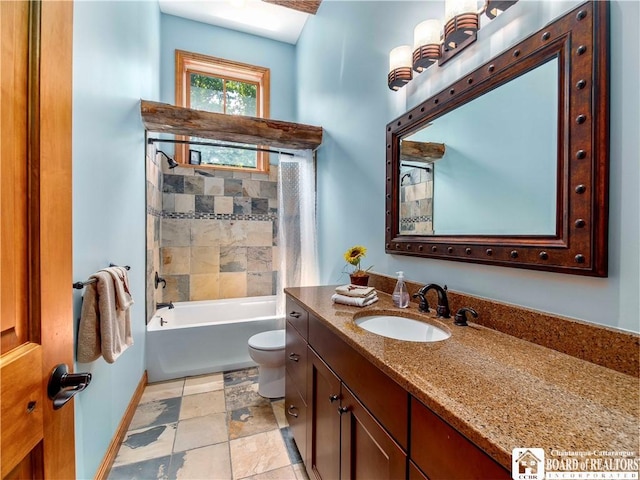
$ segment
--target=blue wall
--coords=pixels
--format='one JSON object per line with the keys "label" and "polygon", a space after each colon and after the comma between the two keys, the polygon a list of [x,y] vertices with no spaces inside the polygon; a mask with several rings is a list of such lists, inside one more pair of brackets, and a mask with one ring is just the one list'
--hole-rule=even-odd
{"label": "blue wall", "polygon": [[173,104],[175,99],[175,49],[183,50],[269,68],[271,85],[270,112],[271,118],[294,122],[296,113],[295,102],[295,47],[289,44],[173,16],[161,14],[161,102]]}
{"label": "blue wall", "polygon": [[[112,262],[131,265],[130,280],[134,301],[131,316],[134,344],[113,364],[108,364],[101,358],[89,364],[76,364],[77,371],[89,371],[94,375],[88,389],[75,398],[77,478],[93,478],[102,460],[144,371],[145,329],[145,159],[144,131],[140,117],[139,98],[154,100],[159,99],[159,36],[160,12],[155,2],[99,2],[77,1],[74,6],[73,187],[73,271],[75,280],[86,279],[90,274]],[[74,290],[74,309],[76,320],[80,315],[81,292]]]}
{"label": "blue wall", "polygon": [[430,69],[399,92],[391,92],[386,85],[389,50],[398,45],[411,43],[414,24],[431,16],[442,16],[441,4],[434,2],[323,2],[316,17],[309,18],[297,47],[297,121],[324,126],[326,139],[318,153],[318,222],[321,283],[334,283],[341,281],[342,253],[353,244],[362,244],[370,248],[364,265],[374,264],[374,271],[390,274],[403,269],[407,278],[421,282],[439,282],[455,290],[632,331],[639,331],[640,261],[638,247],[640,201],[637,186],[640,178],[637,135],[639,92],[639,35],[633,23],[639,13],[639,2],[612,1],[611,8],[611,179],[609,254],[609,277],[604,279],[390,255],[384,253],[385,126],[390,121],[537,29],[579,2],[519,2],[496,21],[481,29],[478,42],[447,65]]}

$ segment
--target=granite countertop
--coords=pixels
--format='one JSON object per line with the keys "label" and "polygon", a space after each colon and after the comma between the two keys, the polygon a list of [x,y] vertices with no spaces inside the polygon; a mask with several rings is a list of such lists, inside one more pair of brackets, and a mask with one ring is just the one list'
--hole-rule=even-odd
{"label": "granite countertop", "polygon": [[[468,327],[455,326],[452,319],[436,319],[434,314],[421,314],[413,302],[407,310],[394,307],[390,295],[379,292],[379,302],[364,308],[335,304],[330,300],[336,286],[289,288],[285,291],[302,303],[345,341],[437,414],[503,465],[510,470],[512,448],[544,448],[547,455],[553,452],[633,452],[632,458],[638,458],[640,438],[640,380],[636,378],[470,322]],[[375,313],[398,313],[431,323],[451,333],[450,339],[433,343],[408,342],[378,336],[355,325],[354,317]]]}

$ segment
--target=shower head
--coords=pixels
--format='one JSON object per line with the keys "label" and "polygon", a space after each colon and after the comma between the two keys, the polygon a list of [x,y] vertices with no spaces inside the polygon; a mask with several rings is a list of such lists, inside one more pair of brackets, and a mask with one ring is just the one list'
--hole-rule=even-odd
{"label": "shower head", "polygon": [[156,154],[157,153],[163,154],[166,159],[169,166],[169,169],[172,169],[180,165],[179,164],[179,163],[174,160],[161,150],[156,150]]}

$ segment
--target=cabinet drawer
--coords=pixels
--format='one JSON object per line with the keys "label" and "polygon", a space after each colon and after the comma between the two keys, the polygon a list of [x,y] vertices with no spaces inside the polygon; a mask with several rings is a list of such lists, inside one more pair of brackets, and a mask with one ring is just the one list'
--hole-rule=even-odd
{"label": "cabinet drawer", "polygon": [[286,370],[302,397],[306,401],[307,358],[307,343],[290,323],[286,321],[286,335],[285,364]]}
{"label": "cabinet drawer", "polygon": [[336,373],[369,411],[376,417],[403,449],[407,450],[408,440],[408,393],[394,381],[338,337],[323,324],[320,320],[310,313],[309,318],[309,344]]}
{"label": "cabinet drawer", "polygon": [[291,432],[295,440],[296,444],[304,462],[307,463],[307,406],[305,402],[302,398],[293,380],[287,371],[285,381],[285,415],[290,427]]}
{"label": "cabinet drawer", "polygon": [[415,398],[411,398],[411,413],[410,456],[412,461],[432,480],[459,480],[484,479],[490,478],[496,480],[512,478],[510,473],[485,453]]}
{"label": "cabinet drawer", "polygon": [[305,340],[308,338],[307,332],[308,328],[308,314],[305,308],[290,297],[286,296],[286,319],[300,334]]}

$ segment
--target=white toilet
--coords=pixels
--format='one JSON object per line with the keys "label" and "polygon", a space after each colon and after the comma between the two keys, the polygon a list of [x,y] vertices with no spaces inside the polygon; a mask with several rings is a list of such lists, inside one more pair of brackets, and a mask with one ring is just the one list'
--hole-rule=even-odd
{"label": "white toilet", "polygon": [[262,332],[254,335],[248,340],[248,348],[250,356],[259,366],[258,393],[262,396],[268,398],[277,398],[284,397],[285,385],[285,329]]}

